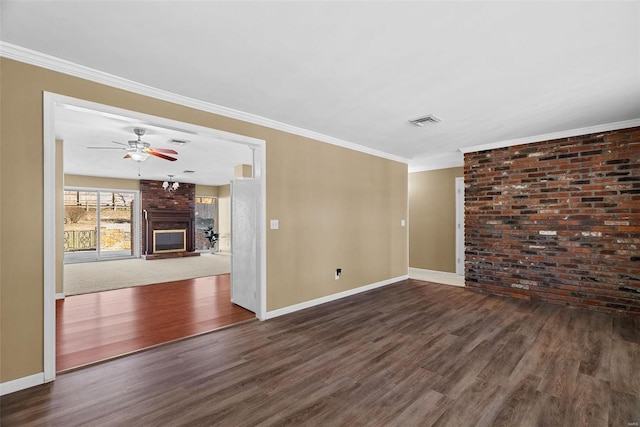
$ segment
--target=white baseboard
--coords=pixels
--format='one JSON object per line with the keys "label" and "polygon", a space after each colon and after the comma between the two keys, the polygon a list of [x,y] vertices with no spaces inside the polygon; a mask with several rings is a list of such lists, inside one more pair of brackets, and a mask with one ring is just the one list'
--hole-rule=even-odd
{"label": "white baseboard", "polygon": [[14,380],[0,383],[0,396],[2,396],[38,385],[44,384],[44,372],[31,375]]}
{"label": "white baseboard", "polygon": [[263,320],[274,318],[318,305],[364,292],[380,287],[392,284],[409,278],[409,275],[404,275],[374,283],[323,297],[297,304],[266,312],[265,316]]}
{"label": "white baseboard", "polygon": [[419,280],[427,281],[440,284],[463,287],[465,286],[464,276],[454,273],[430,270],[409,267],[409,278]]}
{"label": "white baseboard", "polygon": [[61,299],[65,299],[65,294],[64,292],[62,293],[56,293],[55,295],[55,299],[57,300]]}

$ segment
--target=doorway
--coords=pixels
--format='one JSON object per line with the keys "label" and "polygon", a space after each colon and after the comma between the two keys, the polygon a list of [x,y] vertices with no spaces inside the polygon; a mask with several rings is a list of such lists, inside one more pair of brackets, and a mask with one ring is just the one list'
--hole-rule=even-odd
{"label": "doorway", "polygon": [[[256,204],[257,211],[256,222],[256,244],[255,259],[245,261],[256,266],[255,283],[247,284],[254,289],[255,301],[255,316],[262,320],[265,316],[266,310],[265,292],[266,288],[266,241],[265,237],[266,231],[265,202],[266,184],[264,176],[266,166],[265,151],[265,141],[253,138],[181,122],[107,106],[51,93],[44,93],[44,137],[43,141],[44,155],[44,314],[44,382],[53,381],[56,371],[55,365],[56,345],[55,331],[56,325],[56,307],[55,300],[57,277],[56,272],[63,268],[56,256],[57,252],[55,227],[58,221],[62,221],[56,207],[56,160],[55,144],[56,132],[56,107],[61,106],[96,110],[108,115],[118,115],[130,117],[170,129],[181,129],[196,135],[247,146],[254,150],[254,179],[259,189]],[[236,256],[236,262],[243,262]]]}

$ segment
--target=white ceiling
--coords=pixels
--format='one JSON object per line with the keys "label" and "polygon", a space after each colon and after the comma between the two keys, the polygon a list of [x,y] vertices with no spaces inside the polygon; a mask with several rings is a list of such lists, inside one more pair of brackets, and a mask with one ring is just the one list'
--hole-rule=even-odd
{"label": "white ceiling", "polygon": [[[640,2],[577,2],[177,2],[2,1],[1,41],[44,53],[163,90],[274,120],[406,158],[416,167],[442,158],[443,165],[452,158],[461,159],[459,149],[498,142],[640,118]],[[410,125],[407,120],[434,113],[443,123],[422,128]],[[126,132],[107,139],[127,140]]]}
{"label": "white ceiling", "polygon": [[[107,113],[90,109],[65,106],[56,107],[55,120],[56,138],[64,140],[64,171],[68,174],[136,179],[167,180],[171,174],[176,181],[210,185],[221,185],[228,184],[234,176],[234,166],[242,164],[252,164],[253,158],[252,151],[247,145],[228,141],[185,128],[168,125],[162,118],[152,122],[122,114]],[[127,148],[114,142],[127,144],[127,141],[137,139],[133,128],[140,128],[146,131],[141,140],[151,144],[152,148],[174,149],[179,155],[170,155],[178,160],[170,161],[152,156],[139,163],[131,159],[123,159]],[[180,147],[169,143],[170,138],[189,142]],[[104,149],[90,149],[86,147],[104,147]],[[188,169],[195,173],[184,173]]]}

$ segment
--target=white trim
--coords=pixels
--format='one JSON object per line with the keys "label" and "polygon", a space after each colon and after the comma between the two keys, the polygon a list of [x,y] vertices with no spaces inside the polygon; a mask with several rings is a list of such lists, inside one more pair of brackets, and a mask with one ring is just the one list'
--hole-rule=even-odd
{"label": "white trim", "polygon": [[434,170],[446,169],[456,167],[460,167],[464,165],[464,156],[458,151],[451,153],[438,154],[427,158],[413,159],[409,164],[409,173],[413,173]]}
{"label": "white trim", "polygon": [[456,243],[455,254],[456,274],[464,277],[465,252],[464,239],[464,194],[465,190],[464,183],[464,177],[455,177],[455,235]]}
{"label": "white trim", "polygon": [[408,172],[411,173],[415,173],[436,170],[440,170],[452,168],[457,167],[462,167],[465,163],[458,161],[451,161],[453,162],[442,163],[430,165],[424,165],[410,166]]}
{"label": "white trim", "polygon": [[39,385],[44,384],[44,373],[41,372],[39,373],[23,377],[13,380],[1,383],[0,384],[0,396],[2,396],[22,390]]}
{"label": "white trim", "polygon": [[65,293],[63,292],[61,293],[57,293],[55,294],[55,298],[56,300],[65,299],[66,297]]}
{"label": "white trim", "polygon": [[264,142],[258,146],[254,152],[254,160],[257,153],[259,162],[254,162],[254,167],[253,169],[254,177],[260,179],[261,190],[260,192],[261,196],[259,202],[258,208],[259,248],[260,253],[259,260],[259,282],[256,309],[257,307],[256,316],[259,320],[265,320],[267,313],[267,219],[266,198],[267,190],[266,183],[267,179],[266,174],[266,151]]}
{"label": "white trim", "polygon": [[497,142],[474,146],[460,148],[461,153],[469,153],[493,149],[501,148],[538,142],[591,134],[616,130],[640,126],[640,118],[630,120],[603,124],[587,127],[568,130],[527,137]]}
{"label": "white trim", "polygon": [[0,56],[23,62],[106,85],[203,111],[275,129],[364,153],[404,163],[409,163],[409,159],[316,132],[249,113],[210,103],[162,90],[68,61],[49,55],[6,42],[0,41]]}
{"label": "white trim", "polygon": [[425,165],[417,166],[410,166],[407,173],[417,173],[436,170],[441,170],[465,166],[463,162],[455,161],[445,163],[439,162],[438,165],[433,165],[429,166]]}
{"label": "white trim", "polygon": [[62,105],[68,105],[135,119],[155,126],[164,127],[190,133],[194,133],[203,136],[228,142],[233,142],[243,144],[250,146],[259,146],[264,140],[247,136],[224,131],[217,129],[184,122],[125,109],[59,94],[49,93],[49,95],[54,97],[54,103]]}
{"label": "white trim", "polygon": [[389,285],[404,280],[408,279],[409,275],[404,275],[356,288],[308,301],[267,312],[263,320],[270,319],[322,304],[371,290],[377,288]]}
{"label": "white trim", "polygon": [[409,278],[419,280],[442,284],[454,286],[464,287],[464,277],[455,273],[446,272],[423,269],[409,267]]}
{"label": "white trim", "polygon": [[56,201],[55,196],[56,192],[55,157],[55,98],[49,93],[43,92],[43,178],[44,200],[43,231],[44,281],[43,297],[44,313],[43,317],[44,323],[43,328],[43,360],[44,382],[55,380],[56,375],[56,307],[55,303],[56,277]]}

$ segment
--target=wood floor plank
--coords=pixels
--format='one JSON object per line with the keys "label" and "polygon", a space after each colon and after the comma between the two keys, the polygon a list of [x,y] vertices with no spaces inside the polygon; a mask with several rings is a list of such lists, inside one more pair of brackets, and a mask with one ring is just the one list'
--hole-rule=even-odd
{"label": "wood floor plank", "polygon": [[535,395],[529,403],[530,408],[526,410],[526,413],[521,422],[521,427],[566,427],[566,414],[569,409],[568,401],[542,392],[537,391]]}
{"label": "wood floor plank", "polygon": [[614,337],[612,340],[612,349],[610,362],[611,364],[611,377],[610,382],[613,389],[621,392],[633,394],[640,394],[640,344],[636,344],[631,342],[618,339]]}
{"label": "wood floor plank", "polygon": [[612,336],[604,333],[589,330],[585,336],[585,340],[581,346],[582,353],[579,368],[579,372],[582,374],[602,379],[610,377],[610,372],[612,344]]}
{"label": "wood floor plank", "polygon": [[637,395],[619,392],[609,394],[608,422],[610,426],[633,426],[640,425],[640,395],[636,394]]}
{"label": "wood floor plank", "polygon": [[459,398],[452,402],[444,413],[435,421],[434,426],[449,426],[456,425],[460,426],[475,425],[485,412],[492,410],[495,406],[500,395],[501,389],[499,385],[493,384],[481,378],[476,378],[476,380],[466,388]]}
{"label": "wood floor plank", "polygon": [[613,320],[614,332],[619,339],[626,341],[635,343],[640,345],[640,319],[636,318],[625,317],[619,316]]}
{"label": "wood floor plank", "polygon": [[230,302],[230,277],[228,274],[187,280],[68,297],[56,302],[56,367],[58,372],[137,351],[160,344],[206,332],[225,326],[256,318],[254,314]]}
{"label": "wood floor plank", "polygon": [[569,409],[566,414],[565,425],[570,425],[591,426],[595,427],[608,425],[609,409],[609,397],[611,393],[607,382],[585,375],[579,374],[576,379],[576,385],[570,398],[570,402]]}
{"label": "wood floor plank", "polygon": [[[459,288],[409,280],[263,322],[249,322],[60,375],[55,382],[0,397],[0,425],[4,426],[209,426],[213,425],[280,426],[483,426],[510,425],[527,426],[632,425],[640,419],[640,345],[635,342],[634,322],[607,314],[480,295]],[[128,311],[114,307],[104,324],[119,327],[117,315]],[[131,338],[124,331],[106,334],[111,345]],[[86,334],[81,320],[69,327],[72,334]],[[172,323],[160,320],[156,323],[172,330]],[[89,316],[90,304],[82,307],[82,316]],[[207,323],[197,314],[197,323]]]}
{"label": "wood floor plank", "polygon": [[501,398],[497,399],[494,405],[483,413],[478,422],[480,425],[503,426],[518,426],[523,423],[531,404],[535,397],[536,391],[540,378],[536,376],[529,375],[518,384],[510,389],[503,389]]}

